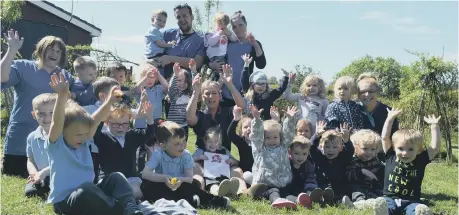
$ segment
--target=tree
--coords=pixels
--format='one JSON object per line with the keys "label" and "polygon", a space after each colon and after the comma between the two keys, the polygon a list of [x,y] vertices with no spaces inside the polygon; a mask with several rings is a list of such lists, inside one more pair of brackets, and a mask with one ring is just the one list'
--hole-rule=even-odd
{"label": "tree", "polygon": [[442,117],[440,121],[441,132],[446,143],[446,158],[450,163],[453,159],[451,138],[453,133],[457,132],[458,103],[457,86],[458,67],[457,62],[448,62],[439,57],[426,55],[421,53],[412,53],[419,57],[419,60],[403,68],[403,74],[400,83],[400,100],[396,102],[397,107],[402,108],[405,112],[401,117],[402,126],[414,127],[422,131],[425,127],[424,116],[431,114]]}
{"label": "tree", "polygon": [[25,3],[25,1],[5,0],[4,0],[0,2],[1,10],[2,18],[1,16],[2,26],[2,30],[4,26],[7,26],[13,23],[17,20],[21,18],[22,18],[22,7]]}
{"label": "tree", "polygon": [[268,79],[268,84],[271,85],[278,85],[278,82],[275,76],[273,76]]}
{"label": "tree", "polygon": [[374,58],[367,54],[366,56],[356,60],[352,61],[350,65],[347,66],[337,74],[335,75],[334,80],[342,76],[351,76],[357,79],[359,75],[365,72],[373,72],[377,74],[378,78],[378,82],[382,88],[381,95],[391,98],[397,98],[400,94],[399,83],[401,78],[402,72],[402,66],[394,59],[390,57],[387,58],[379,57]]}

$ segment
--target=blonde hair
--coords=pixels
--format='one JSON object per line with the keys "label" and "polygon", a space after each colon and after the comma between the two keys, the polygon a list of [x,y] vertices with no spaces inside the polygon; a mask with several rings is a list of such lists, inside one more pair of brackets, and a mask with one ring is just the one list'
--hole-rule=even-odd
{"label": "blonde hair", "polygon": [[144,62],[140,64],[140,78],[142,78],[146,76],[149,71],[155,68],[157,68],[148,63]]}
{"label": "blonde hair", "polygon": [[306,76],[300,87],[300,91],[303,96],[308,96],[307,92],[306,85],[309,84],[316,82],[317,83],[319,88],[318,95],[321,98],[326,98],[327,89],[326,91],[326,89],[324,80],[319,76],[314,74],[308,74],[310,75]]}
{"label": "blonde hair", "polygon": [[168,14],[167,16],[167,12],[161,9],[160,9],[153,11],[152,18],[152,22],[153,20],[153,19],[157,17],[158,15],[162,15],[166,17],[167,19]]}
{"label": "blonde hair", "polygon": [[279,131],[280,134],[282,127],[280,123],[274,120],[267,120],[263,121],[264,132],[265,131],[272,131],[274,130]]}
{"label": "blonde hair", "polygon": [[159,143],[166,144],[171,138],[176,137],[182,139],[185,137],[185,130],[176,123],[171,121],[165,121],[160,123],[157,127],[155,132],[158,144]]}
{"label": "blonde hair", "polygon": [[72,100],[70,98],[67,102],[65,109],[64,129],[68,127],[70,124],[75,123],[80,123],[88,126],[92,126],[93,120],[90,114],[82,107]]}
{"label": "blonde hair", "polygon": [[124,117],[127,116],[130,118],[128,119],[132,119],[133,117],[131,109],[127,104],[123,103],[116,103],[112,108],[108,118],[107,121],[110,119],[119,119]]}
{"label": "blonde hair", "polygon": [[377,149],[377,151],[381,151],[379,150],[382,149],[382,140],[380,136],[375,132],[369,129],[363,129],[361,130],[360,130],[351,135],[350,139],[354,146],[358,146],[363,145],[363,146],[368,145],[375,145]]}
{"label": "blonde hair", "polygon": [[302,119],[298,120],[298,121],[296,125],[296,129],[295,129],[297,133],[299,127],[302,125],[308,126],[310,130],[311,134],[313,131],[313,126],[311,122],[305,119]]}
{"label": "blonde hair", "polygon": [[308,151],[309,151],[312,145],[309,139],[303,136],[299,135],[295,136],[290,147],[292,150],[295,147],[300,147],[302,149],[308,149]]}
{"label": "blonde hair", "polygon": [[334,87],[335,94],[336,92],[338,87],[341,86],[345,86],[349,88],[351,96],[355,91],[355,79],[349,76],[341,76],[343,77],[339,77],[335,82]]}
{"label": "blonde hair", "polygon": [[87,68],[89,67],[95,69],[97,69],[96,63],[91,57],[87,56],[81,56],[77,58],[76,58],[74,62],[73,63],[73,67],[76,73],[79,73],[83,71]]}
{"label": "blonde hair", "polygon": [[380,85],[378,83],[378,78],[376,73],[367,72],[365,73],[360,74],[357,80],[357,91],[360,91],[360,89],[359,87],[360,83],[366,82],[376,86],[377,90],[380,91],[381,89]]}
{"label": "blonde hair", "polygon": [[237,127],[236,128],[236,134],[240,136],[242,136],[242,125],[248,120],[252,120],[252,118],[248,116],[243,116],[245,117],[242,117],[238,123]]}
{"label": "blonde hair", "polygon": [[218,82],[209,80],[207,80],[203,82],[202,85],[200,94],[201,94],[200,96],[204,102],[204,98],[202,98],[204,94],[204,91],[207,90],[208,90],[208,88],[212,87],[216,88],[217,92],[221,95],[221,91],[220,84]]}
{"label": "blonde hair", "polygon": [[43,62],[45,53],[49,48],[53,48],[56,44],[58,45],[61,51],[61,58],[59,64],[60,66],[64,66],[67,60],[67,56],[66,47],[65,43],[63,42],[61,38],[53,36],[45,36],[37,43],[34,51],[32,56],[35,60],[39,62],[39,66],[43,66]]}
{"label": "blonde hair", "polygon": [[392,136],[392,143],[407,143],[415,145],[417,147],[419,147],[419,151],[423,149],[424,138],[421,132],[417,130],[413,129],[399,129],[401,130],[397,130]]}
{"label": "blonde hair", "polygon": [[43,93],[35,97],[32,101],[32,109],[33,111],[37,111],[39,106],[46,104],[52,104],[54,105],[57,99],[57,94],[55,93]]}
{"label": "blonde hair", "polygon": [[225,26],[228,26],[230,22],[230,19],[228,15],[222,12],[218,12],[217,14],[216,12],[215,18],[214,20],[215,24],[221,24]]}
{"label": "blonde hair", "polygon": [[323,146],[327,143],[331,143],[335,142],[342,146],[343,142],[342,135],[338,132],[335,130],[328,130],[323,133],[321,138],[320,141],[320,145]]}

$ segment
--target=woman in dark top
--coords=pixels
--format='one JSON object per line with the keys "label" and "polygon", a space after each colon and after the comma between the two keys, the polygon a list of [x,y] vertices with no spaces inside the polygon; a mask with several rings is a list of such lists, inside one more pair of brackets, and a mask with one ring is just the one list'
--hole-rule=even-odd
{"label": "woman in dark top", "polygon": [[[241,79],[242,73],[244,66],[244,62],[242,56],[246,54],[250,54],[253,59],[249,66],[249,75],[253,74],[254,65],[259,69],[264,69],[266,65],[266,60],[264,52],[261,43],[257,40],[255,38],[251,32],[247,32],[247,21],[245,17],[240,10],[232,15],[231,21],[232,29],[238,39],[239,42],[229,43],[227,49],[227,62],[233,69],[233,83],[238,91],[242,91]],[[231,107],[235,105],[235,103],[230,91],[224,85],[222,88],[222,95],[224,102],[221,104],[226,107]],[[223,62],[217,62],[213,63],[209,63],[209,67],[216,70],[223,66]]]}

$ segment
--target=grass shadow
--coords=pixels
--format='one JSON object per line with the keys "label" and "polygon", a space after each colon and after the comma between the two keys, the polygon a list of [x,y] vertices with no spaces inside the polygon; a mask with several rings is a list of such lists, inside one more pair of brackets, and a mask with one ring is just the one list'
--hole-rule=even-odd
{"label": "grass shadow", "polygon": [[446,194],[440,193],[432,194],[428,193],[424,193],[423,195],[422,193],[422,202],[430,206],[434,206],[436,204],[433,202],[438,201],[450,201],[452,200],[457,203],[458,201],[458,197],[456,196],[451,196]]}

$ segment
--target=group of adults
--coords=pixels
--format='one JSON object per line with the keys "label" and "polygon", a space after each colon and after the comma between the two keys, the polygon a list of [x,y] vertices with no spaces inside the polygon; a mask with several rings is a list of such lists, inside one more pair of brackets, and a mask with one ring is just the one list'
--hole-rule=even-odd
{"label": "group of adults", "polygon": [[[72,91],[73,76],[63,68],[65,62],[66,48],[61,39],[56,38],[53,46],[43,50],[35,50],[34,60],[12,60],[19,49],[17,45],[20,41],[17,36],[10,32],[6,39],[9,45],[8,51],[1,61],[1,90],[12,87],[14,91],[14,103],[10,117],[5,138],[2,173],[26,178],[28,174],[27,170],[26,139],[28,134],[36,129],[38,125],[31,115],[33,98],[42,93],[52,93],[53,89],[49,85],[49,81],[52,74],[63,73],[70,84],[70,91]],[[173,9],[178,28],[165,30],[164,37],[166,42],[174,40],[178,43],[174,47],[166,49],[166,54],[159,59],[165,67],[159,71],[167,80],[173,75],[173,63],[178,62],[182,68],[189,69],[189,59],[194,59],[198,69],[205,63],[213,70],[218,70],[223,66],[224,62],[208,63],[202,35],[194,30],[193,25],[194,18],[192,8],[187,4],[180,4]],[[239,11],[231,15],[231,27],[239,41],[229,43],[227,50],[227,63],[233,68],[233,84],[238,90],[243,91],[240,80],[244,63],[241,56],[249,53],[253,58],[249,68],[249,74],[253,72],[255,66],[259,69],[265,68],[266,64],[265,54],[259,41],[247,38],[247,18]],[[189,126],[193,128],[197,136],[204,136],[204,132],[210,127],[229,123],[232,118],[230,108],[235,104],[230,91],[223,86],[219,97],[222,102],[218,104],[211,104],[203,110],[199,110],[200,116],[195,124]],[[377,100],[378,89],[371,89],[374,85],[362,84],[359,88],[359,97],[370,115],[377,109],[387,107]],[[373,122],[379,134],[386,117],[387,115],[373,117]],[[223,145],[231,149],[229,142],[225,140]],[[368,79],[362,79],[363,83]]]}

